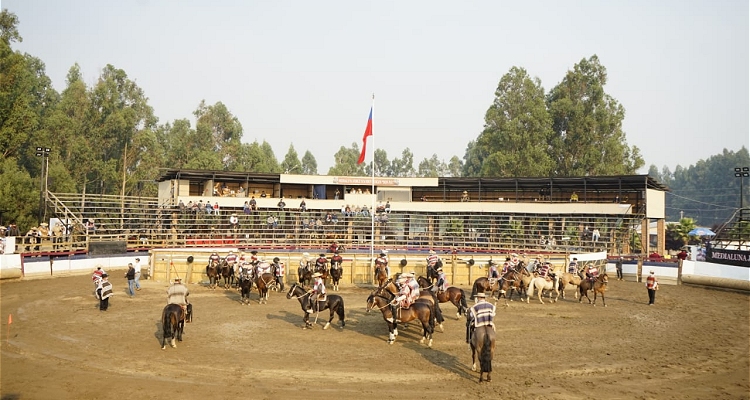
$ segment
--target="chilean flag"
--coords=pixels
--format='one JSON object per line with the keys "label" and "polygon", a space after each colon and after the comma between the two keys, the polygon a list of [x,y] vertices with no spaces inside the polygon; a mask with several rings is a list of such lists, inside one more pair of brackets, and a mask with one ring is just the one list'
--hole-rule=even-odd
{"label": "chilean flag", "polygon": [[364,131],[363,140],[363,144],[360,156],[358,160],[358,164],[359,164],[363,163],[365,159],[366,149],[367,138],[373,134],[372,131],[372,107],[371,107],[365,132]]}

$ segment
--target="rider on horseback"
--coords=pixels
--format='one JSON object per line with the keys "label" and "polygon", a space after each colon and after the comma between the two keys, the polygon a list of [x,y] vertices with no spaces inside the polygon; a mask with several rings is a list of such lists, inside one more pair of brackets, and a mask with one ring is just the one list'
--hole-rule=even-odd
{"label": "rider on horseback", "polygon": [[316,307],[316,311],[318,311],[318,301],[325,300],[326,290],[322,277],[322,273],[317,272],[312,275],[314,280],[313,283],[313,287],[310,294],[308,298],[310,302],[306,310],[307,313],[313,313],[313,303]]}
{"label": "rider on horseback", "polygon": [[506,257],[506,259],[503,265],[502,271],[501,272],[501,276],[503,276],[504,275],[514,267],[514,265],[513,265],[510,257]]}
{"label": "rider on horseback", "polygon": [[599,272],[597,268],[591,263],[588,263],[586,267],[585,273],[587,280],[591,282],[592,285],[597,278],[599,274]]}
{"label": "rider on horseback", "polygon": [[578,274],[578,265],[577,258],[574,257],[570,263],[569,263],[567,272],[571,274],[576,275]]}
{"label": "rider on horseback", "polygon": [[221,258],[215,250],[209,257],[209,265],[214,262],[219,263],[220,263],[221,259]]}
{"label": "rider on horseback", "polygon": [[416,301],[420,294],[420,290],[418,284],[415,285],[411,283],[414,281],[414,275],[411,273],[404,273],[399,276],[400,285],[399,296],[393,299],[391,303],[391,308],[394,324],[398,318],[399,312],[399,308],[407,309]]}
{"label": "rider on horseback", "polygon": [[427,260],[427,264],[428,268],[432,268],[434,269],[437,264],[439,260],[439,258],[434,250],[429,250],[429,255],[426,260]]}
{"label": "rider on horseback", "polygon": [[544,278],[546,279],[544,280],[550,280],[549,278],[549,274],[551,267],[551,266],[548,262],[544,262],[537,270],[538,276]]}
{"label": "rider on horseback", "polygon": [[338,252],[334,252],[334,254],[331,259],[331,268],[333,269],[337,269],[341,268],[341,265],[343,261],[342,255],[341,257]]}
{"label": "rider on horseback", "polygon": [[276,282],[280,289],[278,289],[284,291],[284,275],[285,273],[284,268],[284,264],[280,262],[280,257],[274,257],[273,262],[273,268],[272,268],[275,273],[275,278]]}
{"label": "rider on horseback", "polygon": [[472,334],[473,334],[475,328],[483,326],[490,326],[495,330],[494,319],[496,310],[494,305],[485,301],[486,294],[482,292],[475,294],[476,299],[476,303],[468,310],[466,328],[466,342],[470,343]]}
{"label": "rider on horseback", "polygon": [[305,252],[300,260],[299,265],[300,265],[300,269],[304,271],[308,271],[310,270],[309,253]]}
{"label": "rider on horseback", "polygon": [[438,267],[436,271],[438,276],[436,284],[433,287],[432,291],[439,293],[441,293],[447,290],[448,286],[447,279],[442,267]]}
{"label": "rider on horseback", "polygon": [[496,262],[492,260],[489,261],[488,278],[493,279],[498,279],[499,275]]}
{"label": "rider on horseback", "polygon": [[327,265],[328,261],[324,253],[320,253],[318,258],[316,259],[315,266],[315,270],[324,274],[327,272]]}
{"label": "rider on horseback", "polygon": [[[378,258],[376,260],[376,264],[379,264],[385,266],[386,273],[387,277],[390,277],[390,269],[388,260],[385,251],[381,251]],[[377,278],[377,270],[375,273],[375,278]]]}
{"label": "rider on horseback", "polygon": [[225,257],[225,261],[229,267],[231,275],[234,275],[234,266],[237,261],[237,255],[233,253],[234,252],[230,250],[228,255]]}
{"label": "rider on horseback", "polygon": [[181,306],[186,315],[185,322],[191,322],[192,312],[192,305],[188,302],[187,298],[189,295],[189,290],[181,281],[181,277],[176,277],[173,282],[174,282],[167,290],[167,304],[177,304]]}

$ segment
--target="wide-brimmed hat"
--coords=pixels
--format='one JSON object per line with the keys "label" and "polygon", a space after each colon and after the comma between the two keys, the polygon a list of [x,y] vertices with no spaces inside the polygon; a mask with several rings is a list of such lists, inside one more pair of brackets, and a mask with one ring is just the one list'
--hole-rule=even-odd
{"label": "wide-brimmed hat", "polygon": [[411,273],[406,272],[406,273],[401,274],[401,277],[404,278],[412,278],[415,276]]}
{"label": "wide-brimmed hat", "polygon": [[323,275],[319,272],[314,272],[316,273],[313,273],[312,277],[320,277]]}
{"label": "wide-brimmed hat", "polygon": [[140,261],[140,258],[135,258],[135,261]]}
{"label": "wide-brimmed hat", "polygon": [[48,223],[44,222],[40,223],[40,226],[48,226]]}
{"label": "wide-brimmed hat", "polygon": [[429,254],[435,254],[437,253],[433,250],[429,250]]}
{"label": "wide-brimmed hat", "polygon": [[478,298],[484,298],[482,299],[486,298],[486,294],[482,292],[479,292],[474,295],[474,296]]}
{"label": "wide-brimmed hat", "polygon": [[655,274],[655,273],[652,269],[650,272],[651,275]]}
{"label": "wide-brimmed hat", "polygon": [[319,256],[321,257],[325,257],[325,253],[320,253]]}
{"label": "wide-brimmed hat", "polygon": [[302,254],[302,257],[307,258],[309,257],[309,253],[305,252]]}

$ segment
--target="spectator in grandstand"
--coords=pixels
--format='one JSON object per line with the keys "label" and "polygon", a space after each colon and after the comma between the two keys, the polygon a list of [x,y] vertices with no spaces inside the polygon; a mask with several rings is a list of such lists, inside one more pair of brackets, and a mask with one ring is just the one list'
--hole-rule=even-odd
{"label": "spectator in grandstand", "polygon": [[273,229],[274,227],[274,217],[271,215],[270,214],[267,218],[267,228],[269,229]]}
{"label": "spectator in grandstand", "polygon": [[391,206],[389,202],[390,201],[387,201],[384,207],[384,209],[386,213],[390,213],[391,211]]}
{"label": "spectator in grandstand", "polygon": [[257,202],[254,196],[252,196],[250,201],[249,203],[251,211],[256,211],[257,209]]}
{"label": "spectator in grandstand", "polygon": [[339,200],[340,196],[340,192],[338,188],[335,191],[334,199],[337,200]]}
{"label": "spectator in grandstand", "polygon": [[196,213],[199,213],[204,211],[205,209],[205,207],[202,201],[203,200],[199,200],[199,202],[197,204],[197,208]]}
{"label": "spectator in grandstand", "polygon": [[303,197],[301,202],[299,206],[299,210],[300,212],[304,212],[307,211],[306,205],[305,198]]}
{"label": "spectator in grandstand", "polygon": [[205,210],[206,214],[211,215],[213,211],[213,206],[209,203],[211,202],[206,202],[205,206]]}
{"label": "spectator in grandstand", "polygon": [[277,208],[278,207],[280,211],[283,211],[286,205],[283,195],[280,200],[277,204]]}
{"label": "spectator in grandstand", "polygon": [[368,205],[363,205],[362,209],[361,210],[363,216],[368,217],[369,217],[369,210],[367,206]]}
{"label": "spectator in grandstand", "polygon": [[182,199],[180,199],[179,202],[178,206],[180,213],[185,213],[186,209],[186,205],[184,203]]}
{"label": "spectator in grandstand", "polygon": [[570,198],[570,202],[578,202],[578,196],[576,192],[575,191],[571,194]]}
{"label": "spectator in grandstand", "polygon": [[461,202],[468,202],[469,200],[469,196],[468,191],[464,190],[461,196]]}
{"label": "spectator in grandstand", "polygon": [[249,215],[251,213],[251,209],[249,204],[248,201],[245,201],[243,205],[243,212],[245,215]]}
{"label": "spectator in grandstand", "polygon": [[592,241],[596,242],[599,240],[600,236],[600,231],[597,229],[599,228],[594,228],[592,232]]}
{"label": "spectator in grandstand", "polygon": [[218,216],[219,215],[220,205],[219,207],[218,202],[215,202],[213,206],[213,211],[214,215]]}

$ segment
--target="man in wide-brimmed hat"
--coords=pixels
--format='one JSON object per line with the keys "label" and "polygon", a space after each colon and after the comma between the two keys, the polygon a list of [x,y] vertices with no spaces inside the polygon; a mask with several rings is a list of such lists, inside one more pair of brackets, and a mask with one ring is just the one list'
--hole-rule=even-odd
{"label": "man in wide-brimmed hat", "polygon": [[310,296],[308,296],[310,302],[307,307],[306,312],[311,313],[315,311],[319,311],[319,306],[318,302],[325,300],[326,290],[322,276],[321,272],[316,272],[312,275],[313,279],[313,287]]}

